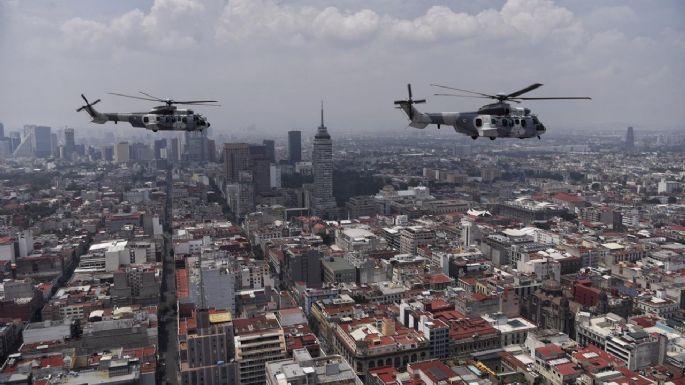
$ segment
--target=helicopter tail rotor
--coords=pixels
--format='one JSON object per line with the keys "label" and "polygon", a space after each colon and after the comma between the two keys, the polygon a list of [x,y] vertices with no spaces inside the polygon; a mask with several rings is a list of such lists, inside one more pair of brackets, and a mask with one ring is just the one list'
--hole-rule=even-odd
{"label": "helicopter tail rotor", "polygon": [[408,115],[411,121],[413,119],[415,110],[413,107],[414,104],[421,104],[426,103],[426,99],[413,100],[412,90],[411,88],[411,84],[407,84],[408,95],[408,99],[404,100],[398,100],[394,101],[394,104],[399,106],[399,108],[406,109]]}
{"label": "helicopter tail rotor", "polygon": [[93,106],[101,101],[100,99],[95,100],[94,102],[90,103],[84,95],[85,94],[81,94],[81,98],[82,97],[86,104],[77,109],[76,111],[79,112],[85,109],[89,114],[90,115],[95,117],[96,113],[92,106]]}

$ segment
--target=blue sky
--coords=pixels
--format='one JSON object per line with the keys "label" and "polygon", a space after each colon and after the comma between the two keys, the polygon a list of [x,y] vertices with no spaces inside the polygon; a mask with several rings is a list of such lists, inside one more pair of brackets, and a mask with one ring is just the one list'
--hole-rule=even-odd
{"label": "blue sky", "polygon": [[528,96],[589,95],[592,102],[532,102],[528,104],[550,128],[568,129],[576,127],[622,128],[626,123],[644,129],[683,127],[685,36],[685,3],[681,1],[640,1],[464,0],[442,1],[351,0],[343,1],[301,0],[165,0],[143,1],[121,0],[0,0],[0,81],[5,91],[0,94],[0,120],[11,130],[31,122],[56,126],[88,127],[87,117],[74,111],[80,104],[79,93],[103,100],[98,107],[107,111],[146,110],[150,105],[111,96],[106,92],[135,93],[140,90],[176,98],[218,98],[223,107],[203,110],[219,130],[239,130],[251,125],[276,132],[317,126],[318,100],[326,99],[328,126],[346,130],[383,131],[406,127],[405,117],[392,108],[392,100],[405,96],[406,82],[412,82],[416,95],[428,97],[425,111],[469,111],[480,106],[476,100],[435,97],[431,82],[491,93],[512,91],[538,81],[546,85]]}

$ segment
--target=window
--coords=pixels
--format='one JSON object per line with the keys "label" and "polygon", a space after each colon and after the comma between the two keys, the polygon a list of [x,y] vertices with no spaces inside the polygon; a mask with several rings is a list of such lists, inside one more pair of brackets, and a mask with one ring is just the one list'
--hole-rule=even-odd
{"label": "window", "polygon": [[491,124],[493,125],[497,125],[497,120],[493,118],[492,120],[491,118]]}
{"label": "window", "polygon": [[183,123],[187,123],[187,118],[185,117],[183,117],[182,120]]}
{"label": "window", "polygon": [[160,116],[156,116],[156,121],[159,122],[161,121],[161,117]]}
{"label": "window", "polygon": [[507,119],[502,119],[502,125],[503,127],[507,127],[508,125]]}
{"label": "window", "polygon": [[519,118],[515,119],[515,121],[514,121],[517,126],[519,123],[519,119],[517,119]]}
{"label": "window", "polygon": [[481,127],[482,125],[482,119],[480,118],[476,118],[475,123],[476,127]]}
{"label": "window", "polygon": [[143,116],[143,121],[144,123],[148,123],[149,121],[149,119],[146,115],[144,118]]}
{"label": "window", "polygon": [[526,120],[524,119],[521,120],[521,125],[522,127],[526,127]]}

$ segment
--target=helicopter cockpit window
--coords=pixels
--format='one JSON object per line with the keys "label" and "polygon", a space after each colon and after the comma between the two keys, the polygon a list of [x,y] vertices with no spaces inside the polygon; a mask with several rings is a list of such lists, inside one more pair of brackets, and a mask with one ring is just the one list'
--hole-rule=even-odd
{"label": "helicopter cockpit window", "polygon": [[475,121],[476,128],[477,127],[481,127],[482,125],[482,120],[481,118],[477,118]]}
{"label": "helicopter cockpit window", "polygon": [[194,113],[194,111],[192,110],[187,110],[187,114],[189,115],[193,115]]}
{"label": "helicopter cockpit window", "polygon": [[534,116],[532,119],[534,124],[538,124],[539,123],[537,117]]}

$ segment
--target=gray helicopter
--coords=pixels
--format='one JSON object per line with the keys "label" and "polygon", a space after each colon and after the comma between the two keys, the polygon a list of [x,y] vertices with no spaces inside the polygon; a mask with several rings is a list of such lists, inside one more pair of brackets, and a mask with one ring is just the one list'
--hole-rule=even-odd
{"label": "gray helicopter", "polygon": [[500,93],[493,95],[465,90],[431,83],[432,86],[470,94],[468,95],[437,93],[436,96],[446,96],[494,99],[495,103],[484,105],[474,112],[456,112],[424,113],[417,110],[413,105],[425,103],[426,99],[412,100],[411,84],[407,85],[409,99],[395,101],[394,104],[404,111],[409,118],[411,127],[423,129],[430,124],[436,124],[439,130],[442,124],[453,126],[456,132],[469,136],[474,140],[480,137],[488,137],[491,141],[499,137],[523,139],[537,137],[538,139],[546,132],[546,128],[529,108],[513,107],[507,102],[520,103],[521,100],[554,100],[577,99],[591,100],[591,97],[520,97],[524,94],[540,87],[541,83],[536,83],[517,91],[509,94]]}
{"label": "gray helicopter", "polygon": [[189,109],[177,109],[175,105],[212,106],[218,106],[214,100],[177,101],[170,99],[162,99],[143,92],[139,92],[147,97],[142,97],[113,93],[109,94],[135,99],[159,102],[165,103],[165,105],[157,106],[147,112],[117,113],[102,113],[95,110],[93,106],[101,101],[98,99],[91,104],[82,93],[81,96],[87,104],[77,109],[77,113],[84,109],[91,116],[93,123],[103,124],[109,121],[113,121],[116,125],[119,122],[129,122],[131,126],[145,128],[154,132],[160,131],[199,131],[211,126],[205,117]]}

